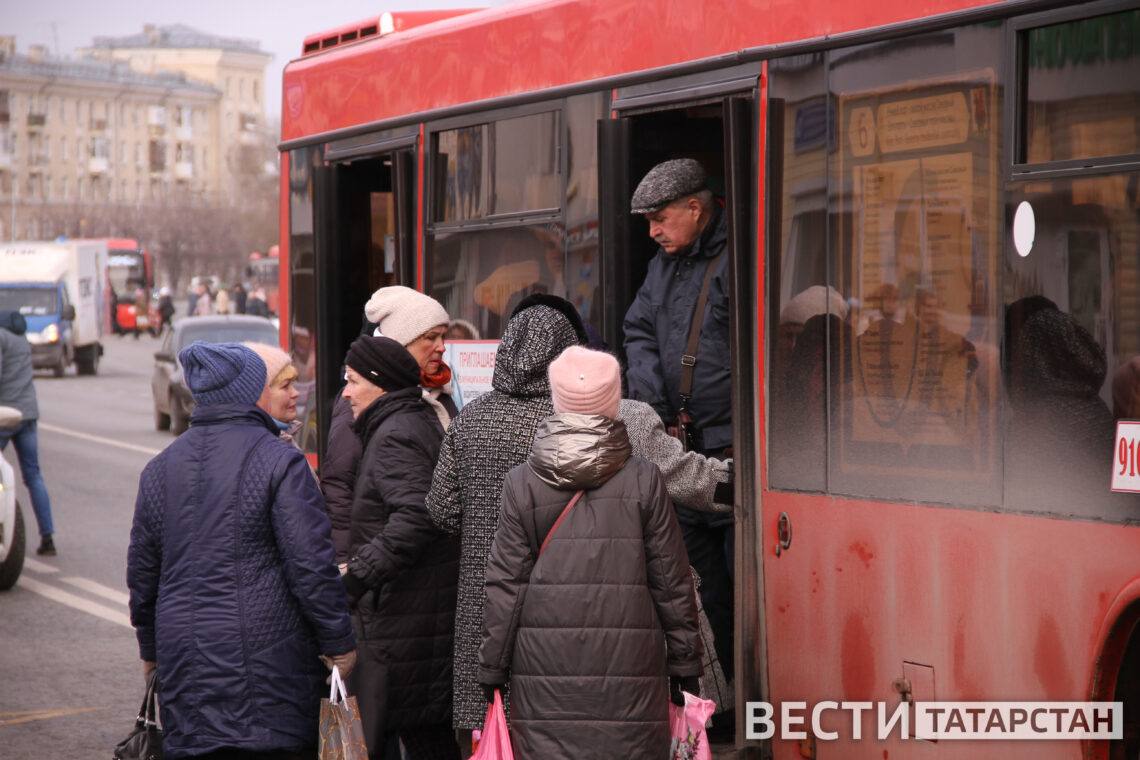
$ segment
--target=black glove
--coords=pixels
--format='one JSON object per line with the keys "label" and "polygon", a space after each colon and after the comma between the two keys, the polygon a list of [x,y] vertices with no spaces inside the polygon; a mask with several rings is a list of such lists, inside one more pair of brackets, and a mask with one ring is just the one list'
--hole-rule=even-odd
{"label": "black glove", "polygon": [[669,678],[670,688],[670,698],[674,705],[684,706],[685,702],[683,692],[687,692],[697,696],[700,694],[699,678],[695,676],[672,676]]}
{"label": "black glove", "polygon": [[495,690],[501,690],[503,686],[502,684],[495,684],[481,683],[480,686],[486,702],[489,704],[494,703]]}
{"label": "black glove", "polygon": [[366,593],[368,589],[364,582],[355,576],[350,569],[347,573],[341,576],[342,581],[348,598],[350,607],[354,607],[361,597]]}

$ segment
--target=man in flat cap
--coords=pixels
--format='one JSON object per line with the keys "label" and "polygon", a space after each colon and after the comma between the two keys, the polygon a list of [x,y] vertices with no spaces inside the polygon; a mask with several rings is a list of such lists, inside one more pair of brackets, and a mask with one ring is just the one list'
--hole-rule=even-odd
{"label": "man in flat cap", "polygon": [[[660,247],[624,320],[625,348],[628,360],[627,380],[629,397],[652,404],[670,430],[685,438],[689,448],[715,458],[728,458],[733,441],[729,339],[729,295],[726,217],[708,189],[706,172],[696,160],[685,158],[660,162],[643,177],[631,199],[631,213],[644,215],[649,224],[649,234]],[[701,577],[701,598],[713,628],[717,653],[727,673],[732,674],[732,615],[733,595],[730,563],[733,517],[677,508],[690,561]]]}

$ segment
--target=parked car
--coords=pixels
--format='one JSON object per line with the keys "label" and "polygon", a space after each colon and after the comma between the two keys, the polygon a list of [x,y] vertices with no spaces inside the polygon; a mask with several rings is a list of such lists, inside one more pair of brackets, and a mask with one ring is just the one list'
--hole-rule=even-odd
{"label": "parked car", "polygon": [[[20,506],[16,499],[16,484],[14,470],[4,457],[0,455],[0,591],[9,590],[15,585],[22,571],[25,555],[25,528]],[[14,407],[0,406],[0,429],[14,429],[22,422],[22,413]]]}
{"label": "parked car", "polygon": [[278,329],[266,318],[240,315],[190,317],[181,319],[166,333],[160,350],[155,353],[155,368],[152,380],[155,426],[157,430],[170,430],[178,436],[187,429],[194,404],[177,358],[180,351],[195,341],[214,343],[252,341],[279,345]]}

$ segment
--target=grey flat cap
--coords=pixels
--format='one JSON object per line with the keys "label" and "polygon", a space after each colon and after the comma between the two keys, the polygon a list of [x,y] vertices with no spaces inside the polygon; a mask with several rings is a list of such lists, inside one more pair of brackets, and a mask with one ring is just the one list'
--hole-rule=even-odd
{"label": "grey flat cap", "polygon": [[707,188],[707,175],[700,163],[693,159],[686,158],[665,161],[652,168],[640,182],[631,199],[631,214],[643,214],[656,212],[673,201]]}

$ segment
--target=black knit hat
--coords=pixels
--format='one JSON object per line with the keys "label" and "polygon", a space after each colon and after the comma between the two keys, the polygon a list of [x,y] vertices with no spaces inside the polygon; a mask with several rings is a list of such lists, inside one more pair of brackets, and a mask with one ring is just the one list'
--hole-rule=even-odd
{"label": "black knit hat", "polygon": [[551,308],[561,313],[570,323],[578,337],[579,344],[585,345],[590,342],[589,336],[578,312],[574,305],[565,299],[553,295],[542,293],[536,293],[523,298],[510,314],[511,318],[528,308],[541,305]]}
{"label": "black knit hat", "polygon": [[387,337],[360,336],[351,345],[344,363],[368,381],[388,392],[396,391],[417,386],[420,382],[420,366],[404,346]]}

